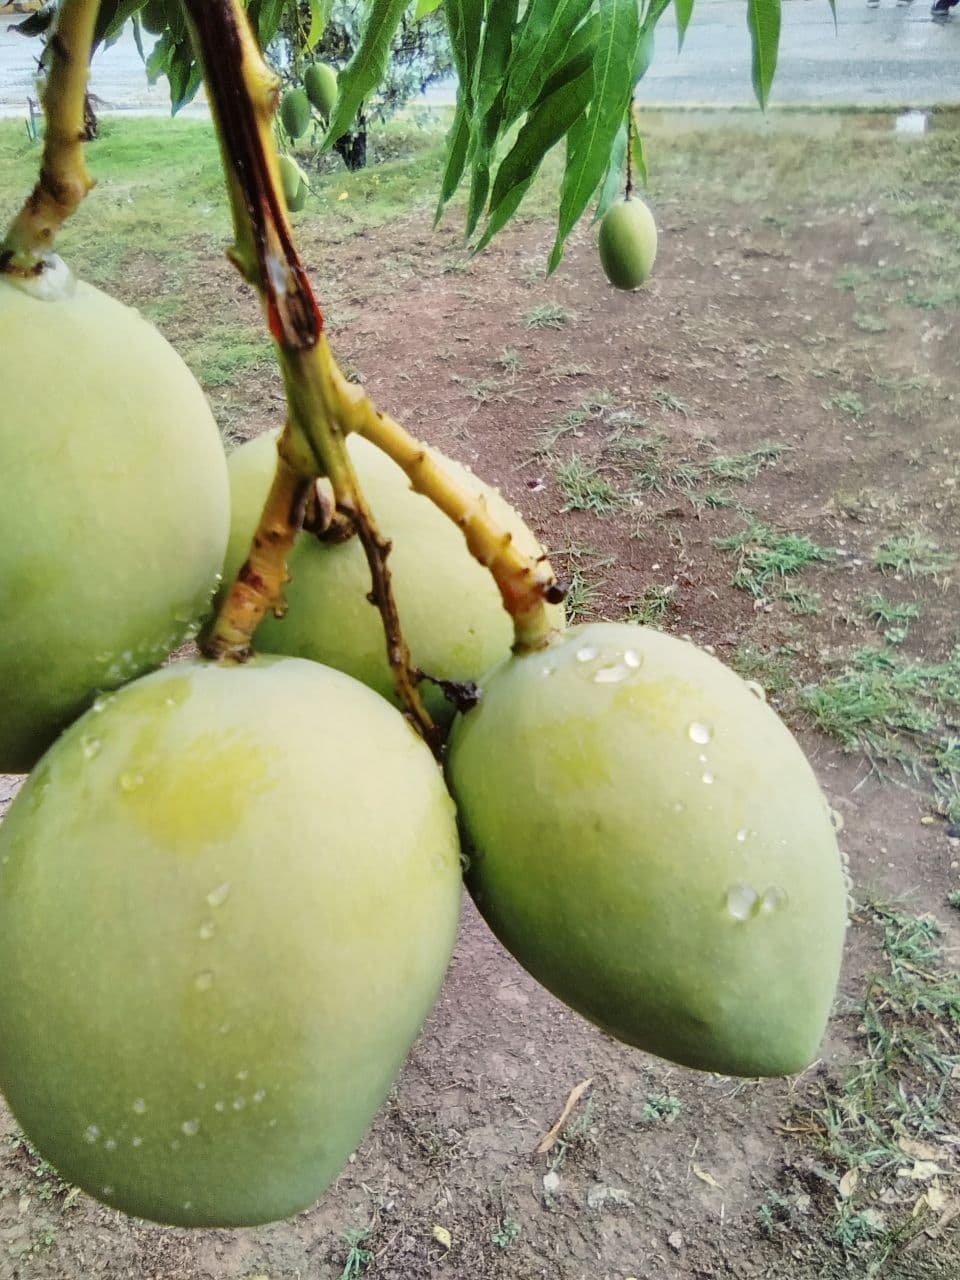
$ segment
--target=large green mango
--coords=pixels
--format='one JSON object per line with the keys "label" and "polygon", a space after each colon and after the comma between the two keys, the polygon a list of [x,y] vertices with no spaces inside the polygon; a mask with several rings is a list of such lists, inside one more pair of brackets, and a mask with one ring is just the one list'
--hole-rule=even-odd
{"label": "large green mango", "polygon": [[82,716],[51,748],[19,794],[0,829],[0,1086],[25,1133],[65,1178],[114,1207],[145,1218],[182,1225],[247,1225],[288,1215],[314,1202],[360,1141],[439,991],[456,932],[461,881],[453,807],[430,752],[397,711],[356,681],[311,662],[266,658],[241,667],[177,663],[126,687]]}
{"label": "large green mango", "polygon": [[111,689],[160,664],[209,608],[226,546],[229,518],[227,468],[219,433],[201,389],[179,356],[146,319],[93,287],[72,281],[64,270],[27,288],[0,277],[0,331],[4,335],[0,402],[0,772],[26,772],[58,732],[87,706],[97,690]]}
{"label": "large green mango", "polygon": [[[510,652],[514,632],[493,579],[470,555],[461,531],[426,498],[413,492],[403,471],[375,446],[352,435],[348,444],[363,489],[383,533],[393,542],[389,561],[401,622],[416,664],[432,676],[453,681],[472,681]],[[288,611],[282,619],[267,616],[256,634],[259,648],[320,661],[349,673],[387,697],[394,697],[380,614],[367,600],[371,576],[358,539],[338,544],[321,543],[313,534],[301,534],[289,560]],[[225,568],[225,581],[231,581],[247,556],[276,464],[276,434],[271,433],[244,444],[229,457],[232,523]],[[458,464],[444,457],[441,461],[464,485],[484,498],[492,515],[512,534],[518,546],[535,557],[543,552],[533,533],[498,493]],[[454,711],[435,685],[420,686],[428,707],[437,720],[448,724]],[[562,610],[552,611],[557,626],[562,624]]]}
{"label": "large green mango", "polygon": [[603,623],[573,628],[560,642],[542,651],[511,659],[485,679],[480,704],[454,722],[447,769],[472,858],[467,884],[488,924],[519,961],[554,994],[616,1037],[679,1063],[727,1074],[772,1075],[798,1071],[815,1056],[834,995],[846,922],[845,884],[829,811],[801,749],[773,711],[736,675],[690,643],[634,625]]}
{"label": "large green mango", "polygon": [[305,133],[310,123],[311,117],[310,102],[306,93],[302,88],[293,88],[285,91],[280,104],[280,117],[284,128],[289,136],[295,140]]}
{"label": "large green mango", "polygon": [[599,234],[598,249],[604,271],[611,284],[620,289],[633,290],[644,284],[651,272],[656,258],[658,239],[656,224],[649,208],[643,200],[635,196],[615,201],[602,219]]}
{"label": "large green mango", "polygon": [[329,117],[336,102],[338,91],[338,77],[335,68],[325,62],[315,62],[308,66],[304,74],[304,89],[312,106],[325,118]]}

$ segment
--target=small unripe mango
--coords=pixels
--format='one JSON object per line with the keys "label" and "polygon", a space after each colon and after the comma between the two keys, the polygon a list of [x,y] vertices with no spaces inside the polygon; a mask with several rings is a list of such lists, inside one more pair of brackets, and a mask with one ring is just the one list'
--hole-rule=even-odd
{"label": "small unripe mango", "polygon": [[292,212],[299,212],[303,207],[309,193],[309,183],[306,175],[301,167],[292,157],[282,154],[279,158],[279,165],[284,194],[288,209]]}
{"label": "small unripe mango", "polygon": [[112,1207],[152,1220],[184,1226],[244,1226],[287,1216],[316,1201],[362,1138],[438,993],[453,946],[462,892],[454,810],[432,754],[397,712],[368,689],[327,667],[291,659],[258,658],[242,667],[197,662],[175,664],[123,688],[70,727],[45,756],[13,803],[0,831],[0,1086],[20,1126],[63,1177]]}
{"label": "small unripe mango", "polygon": [[834,996],[846,924],[846,885],[829,811],[804,753],[775,713],[738,676],[692,644],[633,624],[602,623],[572,628],[558,644],[508,661],[483,679],[480,704],[454,721],[447,770],[470,857],[467,884],[486,921],[515,957],[558,998],[619,1039],[679,1063],[723,1074],[774,1075],[800,1071],[815,1057]]}
{"label": "small unripe mango", "polygon": [[329,118],[337,98],[338,90],[338,79],[336,70],[325,62],[315,62],[308,66],[304,74],[304,87],[311,104],[325,119]]}
{"label": "small unripe mango", "polygon": [[311,117],[310,103],[306,93],[302,88],[294,88],[287,91],[283,96],[280,107],[280,114],[282,125],[289,136],[295,140],[302,136],[306,131],[310,123]]}
{"label": "small unripe mango", "polygon": [[644,201],[635,196],[616,201],[608,210],[601,222],[598,245],[601,263],[608,279],[615,287],[626,290],[636,289],[645,283],[653,268],[657,250],[657,229],[652,213]]}

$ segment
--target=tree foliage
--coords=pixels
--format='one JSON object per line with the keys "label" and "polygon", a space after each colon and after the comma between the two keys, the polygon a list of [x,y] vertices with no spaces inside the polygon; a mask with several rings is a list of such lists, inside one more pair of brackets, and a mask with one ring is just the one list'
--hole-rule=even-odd
{"label": "tree foliage", "polygon": [[[560,263],[569,233],[595,200],[601,209],[616,195],[630,135],[631,104],[637,85],[653,59],[656,26],[672,2],[681,46],[693,12],[694,0],[248,0],[247,9],[264,50],[295,30],[297,56],[319,50],[346,61],[339,78],[339,95],[322,145],[329,150],[352,129],[364,111],[386,109],[409,90],[390,69],[397,40],[419,39],[417,27],[445,21],[458,80],[457,102],[439,198],[438,218],[461,185],[467,188],[466,234],[481,248],[511,220],[550,149],[564,143],[565,155],[556,237],[548,262],[551,271]],[[148,8],[163,15],[162,30],[146,61],[150,78],[168,77],[174,112],[194,96],[201,78],[177,0],[102,0],[101,36],[109,40],[130,20]],[[752,80],[759,103],[765,107],[776,68],[781,0],[745,0],[745,16],[752,43]]]}

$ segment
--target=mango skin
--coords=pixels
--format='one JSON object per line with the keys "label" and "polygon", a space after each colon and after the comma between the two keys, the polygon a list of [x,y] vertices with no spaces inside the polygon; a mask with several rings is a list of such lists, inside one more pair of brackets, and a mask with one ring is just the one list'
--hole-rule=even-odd
{"label": "mango skin", "polygon": [[43,300],[0,278],[0,330],[4,335],[2,411],[0,418],[0,755],[0,772],[26,772],[61,729],[87,707],[98,689],[111,689],[160,664],[209,609],[228,537],[229,499],[226,461],[219,433],[201,389],[177,353],[139,313],[87,284],[69,282],[54,300]]}
{"label": "mango skin", "polygon": [[295,88],[287,91],[282,97],[280,107],[281,122],[288,135],[295,140],[305,133],[310,124],[311,116],[310,104],[306,92],[300,88]]}
{"label": "mango skin", "polygon": [[64,1177],[115,1208],[160,1222],[191,1226],[242,1226],[283,1217],[311,1204],[338,1172],[370,1123],[438,993],[453,945],[462,890],[454,811],[431,753],[398,713],[375,694],[339,673],[299,660],[262,658],[243,668],[177,663],[122,689],[71,727],[47,754],[15,800],[0,830],[0,1086],[24,1131]]}
{"label": "mango skin", "polygon": [[835,991],[846,924],[845,882],[828,809],[802,750],[773,711],[732,672],[693,645],[629,623],[575,626],[556,647],[507,661],[484,680],[480,704],[455,721],[449,744],[448,775],[471,860],[466,883],[495,934],[534,977],[567,1004],[620,1040],[685,1065],[729,1075],[781,1075],[801,1070],[815,1057]]}
{"label": "mango skin", "polygon": [[316,62],[308,66],[304,74],[304,88],[310,102],[317,111],[325,118],[329,118],[338,97],[338,78],[336,70],[328,63]]}
{"label": "mango skin", "polygon": [[656,257],[658,240],[656,225],[652,214],[645,202],[635,196],[617,201],[610,207],[601,222],[598,245],[602,267],[610,283],[623,290],[633,290],[643,285],[651,273]]}
{"label": "mango skin", "polygon": [[[389,561],[402,625],[416,664],[435,678],[473,681],[510,652],[514,631],[491,575],[471,557],[461,531],[427,499],[413,492],[403,471],[371,443],[351,435],[348,445],[362,486],[383,534],[394,542]],[[287,565],[292,579],[285,590],[289,609],[283,619],[266,618],[257,631],[257,644],[265,650],[313,659],[349,673],[392,701],[394,693],[379,613],[367,600],[371,582],[366,560],[356,537],[343,544],[322,543],[312,534],[301,534]],[[276,433],[268,433],[242,445],[229,458],[232,522],[224,574],[229,583],[246,558],[276,463]],[[492,514],[512,533],[519,547],[536,556],[543,550],[521,517],[491,488],[449,458],[441,460],[466,486],[485,496]],[[426,705],[438,723],[448,724],[455,712],[437,687],[425,682],[420,687]],[[554,624],[562,627],[562,609],[552,610]]]}

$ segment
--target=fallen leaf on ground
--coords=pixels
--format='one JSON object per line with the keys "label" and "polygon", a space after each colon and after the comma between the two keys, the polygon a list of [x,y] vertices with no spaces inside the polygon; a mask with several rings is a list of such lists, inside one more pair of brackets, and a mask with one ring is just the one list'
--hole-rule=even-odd
{"label": "fallen leaf on ground", "polygon": [[536,1154],[544,1154],[550,1151],[555,1144],[563,1127],[577,1103],[592,1083],[592,1077],[581,1082],[574,1087],[569,1094],[560,1116],[556,1123],[544,1137],[536,1148]]}
{"label": "fallen leaf on ground", "polygon": [[721,1189],[720,1185],[713,1175],[696,1164],[692,1164],[692,1171],[696,1177],[708,1185],[717,1189]]}

